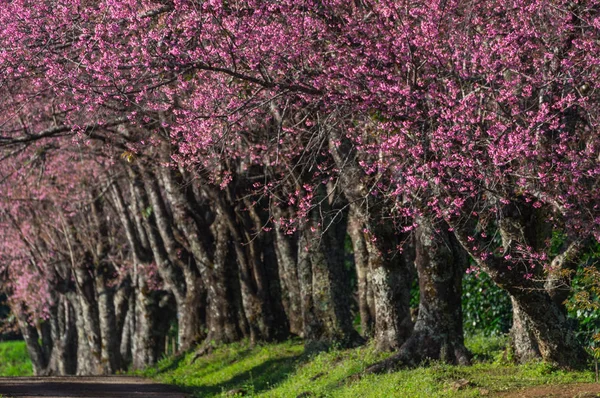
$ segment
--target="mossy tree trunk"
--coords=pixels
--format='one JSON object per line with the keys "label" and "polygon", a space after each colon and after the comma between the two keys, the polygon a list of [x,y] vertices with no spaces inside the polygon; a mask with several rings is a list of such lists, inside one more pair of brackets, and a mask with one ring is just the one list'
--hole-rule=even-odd
{"label": "mossy tree trunk", "polygon": [[[340,171],[339,183],[344,195],[349,202],[353,219],[351,223],[353,230],[351,237],[353,238],[359,275],[365,277],[359,285],[361,313],[365,318],[365,328],[370,330],[369,319],[369,299],[372,293],[374,314],[373,336],[379,350],[396,350],[406,341],[413,328],[410,313],[410,290],[413,274],[409,263],[401,253],[402,239],[405,238],[385,216],[390,210],[391,204],[373,196],[368,187],[373,185],[374,177],[367,175],[360,165],[360,161],[353,143],[336,129],[329,129],[329,148],[335,162]],[[363,254],[363,243],[367,256],[368,271],[365,273]],[[363,230],[363,238],[357,233]],[[374,178],[383,178],[380,174]]]}
{"label": "mossy tree trunk", "polygon": [[353,327],[349,300],[351,296],[349,290],[347,273],[345,269],[344,243],[347,230],[347,213],[337,207],[335,195],[329,195],[330,199],[326,199],[325,186],[321,185],[317,190],[315,202],[319,206],[310,211],[308,218],[301,228],[298,246],[298,270],[304,330],[304,338],[309,349],[320,349],[335,344],[342,347],[353,347],[363,343],[363,339]]}
{"label": "mossy tree trunk", "polygon": [[448,230],[446,225],[436,225],[430,220],[420,217],[416,235],[416,266],[418,274],[420,292],[419,309],[413,332],[409,338],[392,357],[370,367],[367,371],[376,373],[404,366],[416,366],[427,360],[440,360],[447,363],[465,365],[470,363],[470,355],[464,344],[461,301],[462,287],[462,275],[466,267],[466,254]]}
{"label": "mossy tree trunk", "polygon": [[[528,330],[523,333],[531,333],[535,339],[542,359],[562,368],[580,368],[586,365],[588,356],[576,339],[562,306],[553,299],[552,291],[547,290],[543,266],[516,266],[512,259],[519,258],[518,246],[538,247],[540,239],[544,234],[545,227],[540,221],[540,211],[524,201],[515,201],[500,209],[501,216],[497,226],[502,238],[502,256],[491,255],[484,258],[472,248],[481,247],[494,247],[489,238],[475,233],[478,221],[471,217],[451,218],[449,222],[458,240],[496,284],[510,294],[516,308],[524,314],[523,319],[529,318],[521,325]],[[522,352],[531,352],[529,347]]]}
{"label": "mossy tree trunk", "polygon": [[358,305],[361,321],[361,332],[364,338],[372,338],[375,324],[375,307],[373,289],[370,270],[369,269],[369,254],[364,234],[364,224],[356,212],[351,210],[349,215],[348,224],[348,234],[352,240],[354,259],[357,277]]}

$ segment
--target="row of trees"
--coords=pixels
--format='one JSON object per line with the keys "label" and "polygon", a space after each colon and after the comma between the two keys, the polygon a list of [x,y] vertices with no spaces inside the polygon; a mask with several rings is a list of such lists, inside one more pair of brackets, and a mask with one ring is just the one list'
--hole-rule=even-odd
{"label": "row of trees", "polygon": [[[37,373],[98,374],[153,364],[163,352],[165,338],[175,324],[180,350],[199,343],[198,356],[221,344],[247,338],[256,343],[301,335],[309,346],[356,346],[371,338],[379,349],[398,353],[370,371],[420,363],[429,358],[464,364],[470,361],[462,340],[461,279],[464,272],[482,269],[512,297],[513,339],[518,358],[539,356],[563,367],[580,367],[587,359],[567,322],[563,305],[579,255],[600,234],[598,102],[597,90],[600,17],[596,1],[515,0],[510,2],[422,1],[141,1],[15,0],[0,7],[1,160],[0,255],[5,289],[17,316]],[[358,285],[354,297],[346,264],[345,239],[350,239]],[[410,311],[410,287],[417,277],[420,290],[419,311],[413,321]],[[360,335],[353,326],[353,301],[360,315]]]}

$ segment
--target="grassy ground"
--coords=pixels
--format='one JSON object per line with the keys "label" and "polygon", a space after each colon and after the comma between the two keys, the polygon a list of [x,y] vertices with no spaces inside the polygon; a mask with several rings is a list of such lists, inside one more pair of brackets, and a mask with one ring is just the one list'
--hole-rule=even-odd
{"label": "grassy ground", "polygon": [[28,376],[32,375],[32,370],[31,363],[28,356],[25,342],[21,341],[11,341],[7,342],[0,342],[0,376]]}
{"label": "grassy ground", "polygon": [[425,367],[382,375],[370,375],[359,378],[348,378],[373,363],[384,358],[386,354],[378,354],[369,346],[351,350],[332,350],[328,352],[312,355],[304,353],[302,342],[296,341],[253,347],[243,344],[236,344],[221,348],[191,364],[191,355],[176,359],[164,359],[157,367],[146,370],[142,374],[164,382],[178,385],[198,397],[240,396],[269,397],[442,397],[476,397],[529,386],[593,381],[592,372],[563,372],[541,363],[519,366],[507,363],[502,354],[503,341],[499,339],[473,338],[466,343],[475,355],[475,365],[468,367],[449,366],[435,363]]}

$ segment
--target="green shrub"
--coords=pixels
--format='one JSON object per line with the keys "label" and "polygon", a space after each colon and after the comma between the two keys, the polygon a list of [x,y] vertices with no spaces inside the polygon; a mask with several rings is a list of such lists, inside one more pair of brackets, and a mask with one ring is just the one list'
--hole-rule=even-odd
{"label": "green shrub", "polygon": [[475,335],[482,334],[486,336],[496,336],[504,334],[508,332],[512,323],[512,307],[508,293],[498,287],[486,273],[482,272],[465,274],[462,285],[463,289],[462,302],[464,332],[469,335]]}

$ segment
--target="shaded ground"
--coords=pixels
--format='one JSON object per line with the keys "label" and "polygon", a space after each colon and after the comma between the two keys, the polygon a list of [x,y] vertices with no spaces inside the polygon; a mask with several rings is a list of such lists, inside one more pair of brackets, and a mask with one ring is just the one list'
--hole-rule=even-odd
{"label": "shaded ground", "polygon": [[183,398],[187,396],[173,387],[155,383],[146,379],[131,377],[124,377],[114,376],[112,377],[34,377],[0,378],[0,397],[4,398],[13,397],[53,397],[57,398],[72,397],[95,398],[137,398]]}
{"label": "shaded ground", "polygon": [[517,398],[595,398],[600,397],[600,384],[595,384],[587,383],[585,384],[576,384],[556,385],[531,387],[518,391],[512,391],[504,393],[500,393],[493,395],[494,397]]}

